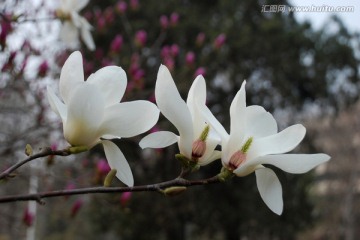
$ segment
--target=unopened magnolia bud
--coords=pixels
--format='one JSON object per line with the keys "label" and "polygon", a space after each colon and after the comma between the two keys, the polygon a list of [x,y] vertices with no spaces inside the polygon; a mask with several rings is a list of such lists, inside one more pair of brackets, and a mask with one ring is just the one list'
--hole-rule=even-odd
{"label": "unopened magnolia bud", "polygon": [[25,150],[25,154],[28,156],[31,156],[33,154],[33,150],[30,144],[26,144]]}
{"label": "unopened magnolia bud", "polygon": [[110,171],[105,178],[104,182],[103,186],[104,184],[104,187],[110,187],[111,184],[116,175],[117,171],[116,169],[114,169],[110,170]]}
{"label": "unopened magnolia bud", "polygon": [[175,196],[180,194],[184,192],[187,188],[188,187],[182,186],[175,186],[173,187],[169,187],[163,190],[164,195],[169,196]]}

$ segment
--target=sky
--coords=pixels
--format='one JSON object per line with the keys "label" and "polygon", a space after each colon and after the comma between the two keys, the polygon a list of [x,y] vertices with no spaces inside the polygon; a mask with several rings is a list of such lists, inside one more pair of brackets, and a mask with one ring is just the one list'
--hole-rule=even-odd
{"label": "sky", "polygon": [[323,5],[331,7],[344,6],[354,6],[354,12],[341,12],[336,13],[330,12],[298,12],[294,15],[299,21],[303,21],[307,19],[310,20],[314,28],[317,29],[321,28],[333,14],[338,15],[343,21],[346,27],[351,31],[356,31],[360,32],[360,1],[358,0],[299,0],[289,0],[292,6],[314,6],[318,7]]}

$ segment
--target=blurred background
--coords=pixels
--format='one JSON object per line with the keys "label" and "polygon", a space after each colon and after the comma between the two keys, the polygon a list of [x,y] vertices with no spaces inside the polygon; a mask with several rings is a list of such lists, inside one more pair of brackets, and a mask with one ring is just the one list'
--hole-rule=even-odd
{"label": "blurred background", "polygon": [[[53,149],[62,149],[68,145],[63,141],[61,120],[51,111],[46,96],[47,84],[57,89],[61,67],[73,49],[78,49],[83,53],[85,77],[105,66],[118,65],[126,71],[128,79],[127,91],[122,101],[145,99],[153,101],[156,75],[161,63],[170,69],[176,84],[184,99],[196,75],[203,74],[207,82],[208,105],[216,117],[229,129],[229,105],[243,81],[247,80],[247,104],[263,105],[277,119],[280,130],[292,124],[301,123],[307,128],[307,136],[295,152],[309,153],[324,152],[332,157],[331,161],[306,174],[293,175],[274,169],[283,186],[284,212],[280,217],[271,212],[262,201],[257,189],[254,175],[234,179],[222,184],[193,187],[177,197],[168,197],[155,193],[98,194],[47,199],[45,205],[23,202],[0,204],[0,240],[17,239],[44,239],[49,240],[72,239],[224,239],[228,240],[265,239],[360,239],[360,204],[359,193],[360,147],[359,89],[360,37],[356,28],[349,29],[340,16],[360,13],[343,12],[339,15],[328,15],[320,26],[316,17],[307,19],[289,11],[289,7],[300,5],[297,1],[233,0],[174,0],[162,1],[146,0],[91,0],[80,13],[93,27],[92,34],[97,48],[92,52],[82,42],[71,48],[60,40],[61,21],[55,17],[58,1],[34,0],[30,1],[4,0],[0,5],[0,171],[26,157],[23,152],[26,144],[31,144],[35,151],[50,145]],[[109,169],[100,146],[87,153],[65,158],[51,157],[40,159],[18,170],[16,178],[0,183],[0,195],[100,186]],[[133,170],[136,185],[155,183],[172,179],[179,175],[180,165],[174,158],[178,146],[155,150],[141,150],[138,143],[142,136],[129,139],[121,139],[116,141],[126,156]],[[192,178],[205,178],[218,174],[222,164],[218,161],[200,169]],[[177,130],[162,116],[153,130]],[[118,180],[113,185],[122,186]],[[356,6],[345,3],[341,6]]]}

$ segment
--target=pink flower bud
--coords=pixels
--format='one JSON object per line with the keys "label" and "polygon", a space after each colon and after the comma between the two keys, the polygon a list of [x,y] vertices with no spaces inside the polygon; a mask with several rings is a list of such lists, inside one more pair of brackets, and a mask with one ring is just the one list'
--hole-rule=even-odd
{"label": "pink flower bud", "polygon": [[120,199],[120,203],[123,208],[125,208],[130,200],[131,200],[132,194],[132,192],[123,192],[121,195]]}
{"label": "pink flower bud", "polygon": [[159,23],[160,21],[160,27],[161,25],[162,29],[167,29],[169,25],[169,21],[167,16],[163,15],[161,15],[160,18]]}
{"label": "pink flower bud", "polygon": [[226,35],[222,33],[223,34],[218,35],[215,40],[214,42],[214,46],[216,49],[220,49],[224,44],[226,40]]}
{"label": "pink flower bud", "polygon": [[77,214],[83,205],[83,203],[84,203],[82,199],[77,199],[79,200],[76,200],[71,209],[71,213],[70,214],[71,218],[74,218]]}
{"label": "pink flower bud", "polygon": [[201,32],[197,35],[196,40],[196,45],[198,46],[202,46],[204,42],[206,37],[205,33]]}
{"label": "pink flower bud", "polygon": [[170,16],[170,25],[172,26],[176,26],[178,24],[179,18],[179,14],[175,12],[173,12]]}
{"label": "pink flower bud", "polygon": [[1,26],[0,31],[0,44],[2,48],[4,48],[6,44],[6,41],[7,37],[11,32],[13,28],[12,29],[11,21],[3,20],[5,21],[1,21],[0,26]]}
{"label": "pink flower bud", "polygon": [[179,54],[180,50],[179,46],[176,44],[172,44],[174,45],[171,45],[170,51],[172,56],[175,57]]}
{"label": "pink flower bud", "polygon": [[101,16],[97,19],[97,30],[101,32],[103,32],[105,30],[106,26],[106,21],[105,17]]}
{"label": "pink flower bud", "polygon": [[106,21],[107,24],[109,24],[113,23],[114,19],[114,12],[112,7],[109,7],[105,9],[104,13],[104,17]]}
{"label": "pink flower bud", "polygon": [[117,12],[121,14],[125,13],[127,9],[127,3],[122,0],[121,0],[117,2],[116,7]]}
{"label": "pink flower bud", "polygon": [[103,159],[99,159],[101,160],[97,162],[96,167],[97,173],[98,171],[101,175],[105,176],[111,169],[107,161],[108,160]]}
{"label": "pink flower bud", "polygon": [[196,56],[195,58],[195,53],[191,51],[187,53],[185,57],[185,61],[188,66],[192,66],[194,64],[195,60]]}
{"label": "pink flower bud", "polygon": [[38,70],[38,76],[43,77],[46,75],[49,69],[49,66],[47,61],[45,60],[39,65]]}
{"label": "pink flower bud", "polygon": [[33,224],[35,217],[34,213],[30,212],[30,211],[27,207],[23,215],[23,219],[22,219],[24,224],[29,227],[31,227]]}
{"label": "pink flower bud", "polygon": [[142,47],[146,44],[147,38],[147,32],[144,30],[140,30],[136,32],[135,37],[135,43],[137,46]]}
{"label": "pink flower bud", "polygon": [[121,52],[119,51],[121,50],[123,43],[123,39],[122,35],[118,34],[117,34],[111,43],[110,50],[115,53]]}
{"label": "pink flower bud", "polygon": [[166,45],[162,47],[161,52],[161,56],[163,59],[169,57],[170,55],[170,51],[171,53],[170,47],[167,45]]}
{"label": "pink flower bud", "polygon": [[130,0],[130,8],[133,10],[137,10],[139,7],[139,1],[137,0]]}
{"label": "pink flower bud", "polygon": [[175,62],[173,58],[171,57],[166,57],[163,61],[165,66],[171,71],[173,70],[175,66]]}
{"label": "pink flower bud", "polygon": [[205,76],[206,74],[206,69],[204,67],[200,67],[197,69],[196,70],[194,75],[195,77],[199,75]]}

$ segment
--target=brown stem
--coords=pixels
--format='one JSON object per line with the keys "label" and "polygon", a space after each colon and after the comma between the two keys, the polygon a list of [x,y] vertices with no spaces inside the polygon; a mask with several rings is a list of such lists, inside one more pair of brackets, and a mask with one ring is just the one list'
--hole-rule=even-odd
{"label": "brown stem", "polygon": [[39,153],[32,155],[29,157],[13,165],[1,173],[0,174],[0,180],[5,179],[11,176],[11,172],[12,173],[17,169],[23,165],[35,159],[47,156],[55,155],[62,156],[67,156],[72,154],[69,148],[61,150],[53,150],[50,148],[45,148],[44,150]]}
{"label": "brown stem", "polygon": [[186,187],[211,184],[221,182],[220,178],[216,174],[216,176],[206,179],[196,180],[189,180],[181,178],[177,178],[172,180],[155,184],[138,186],[130,187],[96,187],[84,188],[68,190],[62,190],[46,192],[42,192],[33,194],[15,195],[3,197],[0,197],[0,203],[5,203],[19,201],[36,201],[41,204],[44,204],[43,199],[46,198],[65,196],[86,194],[101,193],[110,193],[133,192],[146,192],[148,191],[155,192],[153,191],[160,192],[166,188],[179,186]]}

